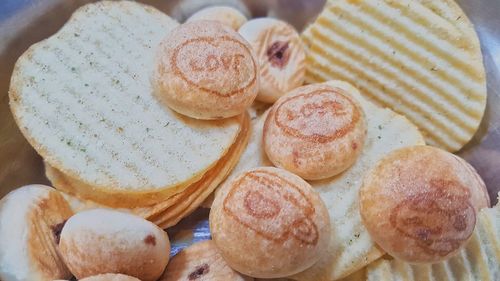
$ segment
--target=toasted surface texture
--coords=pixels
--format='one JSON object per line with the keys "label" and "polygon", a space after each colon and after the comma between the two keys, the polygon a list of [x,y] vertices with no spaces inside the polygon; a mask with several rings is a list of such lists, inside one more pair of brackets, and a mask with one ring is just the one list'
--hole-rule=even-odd
{"label": "toasted surface texture", "polygon": [[358,208],[359,201],[358,194],[362,181],[362,176],[381,158],[388,153],[398,148],[415,145],[424,145],[424,139],[416,127],[404,117],[395,113],[388,109],[381,108],[364,99],[356,88],[345,82],[333,81],[325,83],[343,89],[359,101],[367,117],[367,134],[363,151],[354,165],[343,173],[330,179],[312,182],[312,186],[317,190],[327,205],[332,223],[332,239],[326,255],[311,268],[292,277],[294,279],[303,281],[330,280],[338,279],[357,271],[382,255],[383,251],[376,246],[362,223]]}
{"label": "toasted surface texture", "polygon": [[266,153],[270,160],[277,166],[290,171],[308,180],[316,180],[328,178],[337,175],[351,166],[357,159],[363,149],[367,131],[366,126],[365,115],[358,101],[350,93],[344,93],[343,89],[333,87],[323,84],[313,84],[300,87],[286,94],[275,103],[267,116],[264,128],[263,142]]}
{"label": "toasted surface texture", "polygon": [[[155,214],[183,200],[185,196],[194,192],[205,192],[213,189],[224,179],[228,172],[232,170],[246,146],[249,135],[250,127],[248,115],[245,114],[238,117],[241,122],[240,130],[235,141],[216,163],[210,168],[196,181],[188,184],[179,192],[167,197],[154,196],[162,193],[159,192],[147,194],[139,193],[133,196],[129,193],[116,193],[104,192],[100,193],[96,192],[96,187],[86,184],[81,181],[74,178],[51,166],[45,161],[45,173],[47,177],[57,189],[72,196],[74,200],[69,201],[78,204],[77,209],[82,208],[86,209],[100,205],[114,208],[131,210],[133,213],[149,219]],[[188,207],[193,211],[197,206],[196,204],[192,204]]]}
{"label": "toasted surface texture", "polygon": [[444,262],[432,264],[424,264],[418,265],[406,263],[400,260],[394,259],[389,260],[381,259],[367,266],[367,279],[361,279],[357,281],[365,280],[374,281],[382,280],[391,281],[450,281],[454,280],[471,281],[481,280],[482,281],[493,281],[500,280],[500,207],[498,206],[481,210],[478,214],[477,224],[473,233],[465,248],[461,249],[457,255]]}
{"label": "toasted surface texture", "polygon": [[9,91],[11,110],[22,132],[37,151],[50,165],[70,176],[94,188],[93,193],[97,195],[121,196],[124,204],[134,205],[149,204],[177,192],[199,178],[208,169],[226,152],[237,137],[240,125],[236,118],[215,122],[206,122],[187,119],[160,105],[153,96],[150,80],[153,72],[155,51],[161,40],[178,24],[167,16],[151,7],[128,1],[105,1],[86,5],[77,10],[65,26],[53,36],[32,46],[19,58],[14,70]]}
{"label": "toasted surface texture", "polygon": [[477,213],[481,209],[489,206],[489,199],[485,184],[475,170],[464,160],[443,150],[428,146],[416,146],[403,148],[390,153],[382,159],[365,175],[360,192],[360,212],[364,224],[377,244],[391,255],[401,260],[416,263],[432,263],[442,261],[454,255],[467,241],[474,229]]}
{"label": "toasted surface texture", "polygon": [[[349,169],[337,176],[326,180],[309,182],[318,192],[328,208],[332,225],[332,239],[325,256],[309,269],[291,277],[292,279],[308,281],[327,280],[335,280],[348,275],[360,269],[384,254],[382,250],[375,245],[362,223],[358,208],[358,194],[362,181],[362,177],[378,160],[391,151],[403,147],[424,144],[424,139],[416,127],[404,117],[389,110],[376,106],[362,97],[358,90],[348,83],[340,81],[329,81],[327,85],[340,88],[353,95],[359,102],[367,117],[367,135],[363,150],[357,161]],[[267,112],[258,119],[254,121],[253,132],[246,150],[234,170],[230,178],[244,170],[260,166],[271,166],[272,164],[267,158],[262,148],[262,131]]]}
{"label": "toasted surface texture", "polygon": [[109,273],[120,273],[132,276],[144,281],[154,281],[160,277],[168,263],[170,251],[170,245],[167,233],[150,222],[131,214],[107,209],[95,209],[82,212],[75,215],[68,220],[61,232],[59,248],[66,263],[71,272],[79,279],[95,275]]}
{"label": "toasted surface texture", "polygon": [[[185,205],[180,208],[177,206],[165,210],[159,215],[150,219],[163,228],[166,228],[176,224],[183,218],[190,214],[192,212],[206,200],[208,196],[214,192],[221,182],[223,182],[237,164],[247,144],[249,136],[248,132],[245,132],[238,141],[238,143],[233,146],[230,151],[231,154],[227,155],[221,159],[221,163],[216,166],[213,171],[206,174],[201,180],[201,182],[205,182],[206,186],[204,189],[195,187],[197,190],[183,199]],[[251,130],[247,125],[246,130]]]}
{"label": "toasted surface texture", "polygon": [[454,1],[406,0],[401,1],[385,0],[365,0],[361,1],[339,0],[329,0],[323,12],[318,18],[304,33],[302,37],[308,47],[306,82],[314,82],[336,79],[346,80],[358,87],[364,96],[382,106],[386,106],[407,117],[418,126],[426,138],[427,143],[451,151],[457,151],[469,141],[477,130],[485,110],[486,100],[486,78],[478,38],[470,21]]}
{"label": "toasted surface texture", "polygon": [[274,278],[285,277],[303,270],[315,263],[323,254],[330,240],[330,220],[324,203],[308,183],[299,177],[285,170],[272,167],[261,167],[247,170],[226,182],[217,193],[210,212],[210,229],[213,241],[230,267],[249,276],[261,278]]}
{"label": "toasted surface texture", "polygon": [[49,281],[56,279],[69,279],[71,274],[61,258],[57,247],[60,231],[64,223],[72,214],[70,207],[61,195],[53,188],[42,185],[28,185],[13,191],[0,200],[0,279],[4,281],[30,281],[34,280]]}
{"label": "toasted surface texture", "polygon": [[212,240],[205,241],[196,243],[184,249],[171,259],[160,281],[183,281],[187,280],[208,281],[218,280],[231,281],[250,281],[254,278],[244,276],[230,268],[221,255]]}
{"label": "toasted surface texture", "polygon": [[212,7],[205,8],[195,13],[186,20],[186,22],[189,22],[197,20],[209,20],[218,21],[229,26],[235,30],[238,30],[248,19],[238,10],[234,8],[226,6],[210,6]]}
{"label": "toasted surface texture", "polygon": [[260,65],[260,73],[261,79],[259,93],[256,100],[272,103],[289,91],[303,84],[305,76],[305,52],[303,44],[296,30],[289,24],[283,21],[271,18],[257,18],[249,21],[242,26],[238,31],[251,45],[255,51]]}
{"label": "toasted surface texture", "polygon": [[260,76],[258,75],[259,67],[255,53],[249,43],[245,40],[234,30],[220,22],[200,20],[186,23],[174,29],[162,42],[157,52],[154,76],[152,80],[156,97],[165,105],[184,115],[199,119],[218,119],[230,117],[243,113],[253,102],[258,92]]}

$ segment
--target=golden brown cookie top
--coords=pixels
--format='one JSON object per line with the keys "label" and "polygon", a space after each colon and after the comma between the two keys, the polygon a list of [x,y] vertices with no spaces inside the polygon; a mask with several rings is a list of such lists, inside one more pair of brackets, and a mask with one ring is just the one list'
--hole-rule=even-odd
{"label": "golden brown cookie top", "polygon": [[314,84],[298,88],[279,99],[268,116],[264,127],[264,147],[271,161],[277,166],[282,167],[299,175],[306,179],[320,179],[333,176],[343,171],[355,162],[363,147],[366,134],[366,125],[362,108],[353,96],[341,89],[322,84]]}
{"label": "golden brown cookie top", "polygon": [[244,276],[230,268],[222,257],[219,251],[212,240],[205,241],[198,242],[184,249],[171,259],[167,267],[163,276],[159,281],[182,281],[186,280],[207,281],[213,280],[236,281],[249,281],[254,279],[252,278]]}
{"label": "golden brown cookie top", "polygon": [[342,90],[335,88],[330,88],[322,86],[317,88],[307,86],[293,93],[288,97],[281,101],[277,107],[274,115],[274,119],[277,125],[287,134],[298,138],[314,142],[323,143],[329,142],[344,136],[353,130],[355,125],[359,120],[362,114],[358,105],[353,102],[352,98],[342,93]]}
{"label": "golden brown cookie top", "polygon": [[262,167],[246,171],[228,181],[217,194],[210,215],[210,223],[212,236],[222,255],[231,267],[238,271],[253,277],[264,278],[284,277],[307,268],[320,258],[326,245],[330,239],[330,222],[326,208],[319,196],[310,185],[299,177],[284,170],[270,167]]}
{"label": "golden brown cookie top", "polygon": [[401,149],[390,154],[380,161],[370,173],[365,177],[363,185],[360,191],[360,209],[363,220],[373,238],[382,248],[395,257],[411,262],[435,262],[443,260],[454,254],[467,240],[474,230],[477,211],[489,205],[489,200],[484,183],[472,167],[463,160],[449,153],[439,149],[427,146],[416,146]]}

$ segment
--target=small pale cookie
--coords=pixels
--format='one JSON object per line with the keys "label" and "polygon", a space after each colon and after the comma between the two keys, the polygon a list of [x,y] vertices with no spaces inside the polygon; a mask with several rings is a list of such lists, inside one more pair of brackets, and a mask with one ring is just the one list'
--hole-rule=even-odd
{"label": "small pale cookie", "polygon": [[390,108],[399,113],[407,116],[424,134],[427,143],[453,152],[458,150],[471,140],[479,126],[485,111],[487,98],[486,78],[479,41],[473,26],[458,4],[452,0],[400,0],[396,1],[380,0],[365,0],[361,1],[343,0],[329,0],[323,11],[301,36],[308,48],[306,79],[308,83],[327,81],[333,79],[342,79],[355,85],[363,95],[381,106]]}
{"label": "small pale cookie", "polygon": [[235,116],[244,112],[253,102],[258,92],[259,83],[258,64],[255,54],[250,45],[236,32],[224,24],[214,21],[199,20],[186,23],[173,30],[162,42],[157,53],[157,64],[152,83],[155,89],[155,94],[159,101],[177,112],[196,119],[219,119]]}
{"label": "small pale cookie", "polygon": [[102,274],[80,279],[80,281],[141,281],[141,280],[127,275],[119,274],[108,273],[106,274]]}
{"label": "small pale cookie", "polygon": [[213,240],[228,264],[234,269],[249,276],[260,278],[276,278],[288,276],[301,271],[313,265],[322,255],[327,247],[330,240],[330,222],[326,206],[317,193],[310,185],[299,177],[285,170],[269,167],[263,167],[247,170],[226,182],[216,195],[210,214],[210,227]]}
{"label": "small pale cookie", "polygon": [[443,150],[427,146],[415,146],[400,149],[390,153],[378,162],[366,175],[359,193],[360,201],[360,212],[363,222],[374,241],[389,254],[401,260],[413,263],[432,263],[442,261],[456,254],[462,246],[466,244],[475,227],[477,214],[480,209],[489,206],[489,197],[484,183],[472,166],[456,156]]}
{"label": "small pale cookie", "polygon": [[261,81],[259,95],[258,93],[257,100],[268,103],[272,103],[289,91],[303,84],[305,76],[305,51],[301,40],[298,33],[292,26],[285,22],[280,20],[269,18],[260,18],[251,20],[246,23],[239,29],[239,33],[251,44],[255,51],[259,60]]}
{"label": "small pale cookie", "polygon": [[277,166],[292,172],[308,180],[317,180],[332,177],[344,171],[351,166],[362,152],[367,132],[366,124],[363,109],[353,95],[340,88],[322,84],[314,84],[298,88],[285,95],[276,102],[267,117],[264,127],[263,141],[265,150],[270,160]]}
{"label": "small pale cookie", "polygon": [[143,281],[154,281],[160,277],[168,263],[170,251],[170,244],[167,233],[152,223],[134,215],[109,209],[93,209],[76,214],[67,221],[61,233],[59,249],[63,258],[73,275],[79,279],[95,275],[113,272],[118,272],[136,277]]}

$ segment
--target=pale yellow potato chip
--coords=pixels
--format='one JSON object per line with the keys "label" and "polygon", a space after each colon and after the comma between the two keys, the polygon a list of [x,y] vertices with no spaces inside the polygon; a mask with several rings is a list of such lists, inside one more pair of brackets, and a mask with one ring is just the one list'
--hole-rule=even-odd
{"label": "pale yellow potato chip", "polygon": [[464,146],[473,136],[479,127],[486,106],[486,78],[478,39],[471,23],[457,4],[451,0],[442,1],[426,0],[365,0],[361,1],[341,0],[329,0],[324,10],[313,24],[306,29],[302,37],[308,48],[306,82],[319,82],[334,79],[340,79],[350,82],[361,90],[363,95],[381,106],[386,106],[407,117],[418,126],[426,138],[427,143],[454,152]]}
{"label": "pale yellow potato chip", "polygon": [[[135,214],[153,222],[163,228],[167,228],[176,224],[182,219],[194,211],[214,190],[226,177],[231,171],[237,163],[243,151],[246,147],[249,136],[250,125],[248,115],[245,115],[243,125],[235,144],[232,145],[227,154],[222,157],[213,168],[206,172],[200,180],[192,184],[182,191],[156,204],[147,206],[131,208],[113,208],[123,211]],[[47,163],[45,163],[46,173],[47,177],[56,185],[63,188],[61,192],[75,213],[91,209],[102,208],[112,208],[110,206],[81,198],[76,195],[64,192],[68,190],[76,190],[81,187],[78,182],[52,167]]]}
{"label": "pale yellow potato chip", "polygon": [[237,117],[213,122],[186,118],[161,105],[154,96],[151,80],[155,64],[156,51],[160,41],[179,24],[155,8],[131,1],[103,1],[86,5],[78,9],[64,26],[54,35],[30,47],[18,60],[13,72],[9,94],[12,113],[23,134],[34,148],[52,167],[77,180],[85,187],[77,190],[80,197],[115,207],[135,207],[155,204],[181,191],[200,179],[230,148],[235,141],[242,126],[242,119]]}

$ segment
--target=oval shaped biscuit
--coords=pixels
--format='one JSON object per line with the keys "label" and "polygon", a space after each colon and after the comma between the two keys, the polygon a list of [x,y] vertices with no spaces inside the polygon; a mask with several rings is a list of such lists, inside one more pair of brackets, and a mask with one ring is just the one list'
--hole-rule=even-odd
{"label": "oval shaped biscuit", "polygon": [[249,281],[254,279],[252,278],[244,276],[230,268],[221,255],[213,241],[210,240],[206,241],[198,242],[184,249],[171,259],[160,281],[172,281],[195,280],[213,280],[236,281]]}
{"label": "oval shaped biscuit", "polygon": [[238,30],[248,19],[238,10],[234,8],[226,6],[212,6],[203,9],[195,13],[188,18],[185,22],[190,22],[198,20],[207,20],[218,21],[229,26],[235,30]]}

